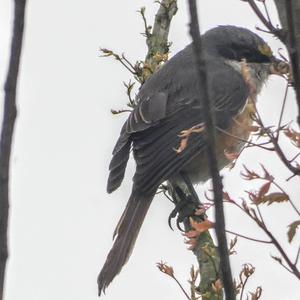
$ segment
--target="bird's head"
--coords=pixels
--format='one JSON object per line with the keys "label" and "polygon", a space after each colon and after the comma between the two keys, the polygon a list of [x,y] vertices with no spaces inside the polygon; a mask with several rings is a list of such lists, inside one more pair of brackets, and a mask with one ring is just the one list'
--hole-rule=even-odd
{"label": "bird's head", "polygon": [[270,74],[274,74],[281,75],[289,72],[289,64],[275,57],[269,45],[259,36],[255,33],[245,28],[233,26],[219,26],[206,32],[203,36],[203,42],[207,51],[207,54],[222,60],[227,64],[231,65],[235,69],[240,72],[242,72],[243,61],[249,66],[249,70],[258,90],[260,90],[262,85],[266,80]]}

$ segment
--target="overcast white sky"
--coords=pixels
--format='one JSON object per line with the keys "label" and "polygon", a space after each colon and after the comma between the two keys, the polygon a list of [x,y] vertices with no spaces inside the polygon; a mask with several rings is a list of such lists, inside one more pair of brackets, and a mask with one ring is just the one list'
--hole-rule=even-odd
{"label": "overcast white sky", "polygon": [[[130,74],[115,61],[99,57],[99,47],[106,47],[125,54],[133,61],[144,58],[146,51],[144,38],[140,34],[143,30],[143,23],[136,11],[142,6],[146,6],[150,24],[158,6],[151,1],[128,1],[30,0],[27,6],[25,36],[18,92],[18,114],[11,167],[11,202],[9,235],[10,255],[7,272],[6,291],[6,300],[90,300],[97,299],[97,275],[111,246],[112,233],[130,193],[134,163],[130,164],[126,180],[120,189],[112,195],[107,195],[105,189],[111,152],[126,115],[112,116],[109,110],[123,108],[127,100],[122,82],[129,80]],[[157,197],[152,206],[143,227],[134,252],[129,262],[107,291],[106,300],[127,299],[184,299],[184,296],[172,280],[160,273],[155,266],[156,261],[164,260],[171,264],[182,283],[188,288],[187,282],[190,266],[195,263],[192,253],[186,250],[180,231],[171,232],[167,224],[167,218],[172,208],[166,199]],[[236,277],[243,263],[250,262],[256,266],[256,275],[250,280],[248,288],[253,290],[258,284],[263,287],[263,299],[300,300],[299,282],[270,259],[270,254],[277,255],[276,250],[271,247],[240,240],[237,246],[238,255],[232,258],[233,271]],[[259,22],[246,3],[238,0],[201,0],[201,25],[203,31],[220,24],[231,24],[243,26],[253,30]],[[234,171],[225,172],[225,186],[237,198],[243,196],[243,191],[252,186],[239,178],[242,162],[257,170],[263,162],[271,172],[278,175],[278,182],[284,183],[289,174],[275,156],[256,150],[245,152]],[[276,122],[284,92],[284,81],[271,78],[260,98],[261,111],[268,124]],[[0,0],[0,66],[1,86],[5,75],[12,16],[11,0]],[[286,232],[288,224],[297,219],[287,204],[262,210],[268,223],[282,242],[287,246]],[[186,1],[179,1],[179,9],[171,28],[170,39],[173,43],[171,50],[174,54],[190,42]],[[265,237],[236,210],[227,209],[227,228],[260,238]],[[291,92],[284,120],[295,119],[296,109]],[[296,180],[286,184],[286,188],[296,201],[299,197],[299,185]],[[281,44],[267,35],[263,35],[276,52]],[[278,18],[272,8],[271,13],[276,23]],[[286,144],[285,149],[292,148]]]}

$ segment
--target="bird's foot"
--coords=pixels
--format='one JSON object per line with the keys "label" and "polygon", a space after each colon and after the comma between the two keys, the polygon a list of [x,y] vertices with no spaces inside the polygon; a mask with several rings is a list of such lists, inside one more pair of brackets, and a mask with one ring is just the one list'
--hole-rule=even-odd
{"label": "bird's foot", "polygon": [[172,224],[172,219],[176,218],[176,224],[178,229],[182,231],[186,231],[181,227],[181,223],[184,223],[188,221],[189,217],[193,216],[203,207],[200,207],[198,202],[194,200],[192,196],[184,194],[180,189],[180,191],[176,191],[180,199],[180,200],[175,206],[175,207],[169,216],[168,221],[169,226],[173,231]]}

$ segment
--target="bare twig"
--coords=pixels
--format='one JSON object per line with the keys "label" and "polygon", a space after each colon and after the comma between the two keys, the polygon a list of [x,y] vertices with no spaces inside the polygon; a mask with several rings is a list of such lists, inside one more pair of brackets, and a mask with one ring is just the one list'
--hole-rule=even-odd
{"label": "bare twig", "polygon": [[256,110],[256,119],[255,121],[263,128],[265,128],[265,132],[274,146],[274,149],[280,159],[283,163],[293,174],[294,175],[300,175],[300,169],[296,167],[291,164],[290,160],[288,160],[280,146],[278,142],[278,138],[274,136],[274,134],[270,129],[265,126],[259,113],[257,109]]}
{"label": "bare twig", "polygon": [[[267,18],[265,17],[258,7],[255,2],[255,0],[241,0],[247,2],[248,2],[254,12],[260,20],[265,26],[269,31],[269,33],[271,33],[278,37],[282,42],[284,42],[286,38],[285,34],[282,29],[279,29],[274,26],[271,22],[269,17],[267,13]],[[267,32],[266,30],[265,32]]]}
{"label": "bare twig", "polygon": [[234,135],[227,131],[219,127],[216,127],[218,131],[222,132],[222,133],[234,138],[240,141],[244,142],[246,147],[250,145],[250,146],[257,147],[258,147],[265,150],[270,151],[274,151],[274,148],[270,148],[263,146],[271,143],[269,142],[264,142],[259,144],[255,143],[250,140],[244,139],[238,136]]}
{"label": "bare twig", "polygon": [[299,258],[300,254],[300,246],[299,246],[295,260],[294,265],[296,266],[298,263]]}
{"label": "bare twig", "polygon": [[22,45],[24,24],[25,6],[27,1],[23,0],[15,0],[14,15],[13,33],[11,47],[11,54],[9,63],[9,67],[4,89],[5,91],[4,110],[0,146],[0,300],[3,300],[3,292],[6,264],[8,255],[7,240],[8,213],[9,207],[9,166],[15,119],[17,114],[16,105],[16,95],[17,83]]}
{"label": "bare twig", "polygon": [[239,233],[234,232],[226,229],[225,231],[230,234],[232,234],[245,239],[256,242],[270,244],[273,242],[269,240],[269,241],[259,239],[246,236]]}
{"label": "bare twig", "polygon": [[289,84],[287,83],[284,95],[283,103],[281,109],[280,115],[277,127],[278,133],[276,137],[278,139],[281,126],[282,120],[283,115],[286,103],[287,97],[288,92]]}
{"label": "bare twig", "polygon": [[[296,205],[294,203],[290,198],[289,196],[288,199],[288,200],[290,204],[298,215],[299,216],[300,216],[300,212]],[[287,194],[281,186],[273,179],[272,182],[282,193]]]}
{"label": "bare twig", "polygon": [[233,202],[229,202],[235,205],[239,208],[255,222],[264,232],[270,239],[272,243],[280,253],[284,260],[287,264],[294,275],[299,279],[300,279],[300,272],[297,267],[291,260],[278,241],[265,225],[259,220],[256,213],[254,209],[249,208],[243,204],[243,206],[240,205],[234,201]]}
{"label": "bare twig", "polygon": [[145,14],[145,9],[146,11],[145,7],[143,7],[138,11],[141,15],[144,23],[144,29],[146,31],[142,34],[145,35],[147,38],[151,36],[151,26],[148,25],[147,22]]}
{"label": "bare twig", "polygon": [[174,271],[172,267],[167,265],[166,263],[162,262],[159,263],[157,263],[157,266],[160,271],[165,274],[169,276],[173,279],[175,280],[175,281],[182,291],[187,299],[190,300],[192,299],[190,297],[185,290],[182,285],[176,277]]}
{"label": "bare twig", "polygon": [[[240,300],[244,299],[243,298],[243,294],[249,278],[254,274],[255,268],[250,264],[248,263],[243,265],[243,268],[239,275],[240,280],[240,284],[239,285],[241,288],[240,296]],[[245,277],[245,279],[242,278]]]}
{"label": "bare twig", "polygon": [[292,68],[293,81],[293,86],[295,90],[297,103],[298,107],[298,123],[300,126],[300,2],[288,0],[284,1],[280,0],[274,0],[277,9],[281,24],[283,29],[282,32],[285,32],[285,37],[282,41],[287,48],[291,62]]}
{"label": "bare twig", "polygon": [[137,76],[138,75],[138,71],[136,67],[126,59],[124,54],[120,55],[109,49],[105,48],[100,48],[100,50],[103,54],[102,57],[107,57],[111,56],[121,63],[130,73]]}
{"label": "bare twig", "polygon": [[298,105],[298,123],[300,126],[300,64],[299,60],[300,54],[300,48],[299,50],[300,45],[297,45],[295,27],[295,17],[300,17],[298,16],[294,16],[294,11],[295,7],[292,7],[296,5],[293,5],[291,0],[287,0],[286,2],[285,0],[285,5],[287,17],[288,37],[288,48],[291,61],[293,70],[293,85],[295,90],[297,103]]}
{"label": "bare twig", "polygon": [[288,268],[288,267],[284,265],[281,258],[279,257],[273,256],[271,255],[272,258],[276,261],[284,268],[290,273],[293,274],[293,271]]}
{"label": "bare twig", "polygon": [[294,156],[294,157],[289,160],[289,162],[293,162],[294,161],[300,156],[300,152],[298,153]]}
{"label": "bare twig", "polygon": [[[215,228],[218,241],[218,248],[220,256],[220,266],[226,299],[231,300],[235,299],[235,292],[233,284],[228,252],[226,235],[225,232],[225,223],[223,207],[223,191],[222,181],[218,169],[218,165],[216,157],[215,136],[215,127],[209,95],[207,89],[201,92],[203,93],[203,99],[205,100],[203,104],[205,120],[207,145],[206,150],[209,162],[211,177],[212,177],[215,206],[215,219],[216,221]],[[207,82],[205,61],[203,60],[199,27],[196,0],[189,0],[189,8],[191,21],[190,26],[190,31],[193,41],[194,52],[198,74],[198,80],[203,82],[203,86],[207,86]]]}

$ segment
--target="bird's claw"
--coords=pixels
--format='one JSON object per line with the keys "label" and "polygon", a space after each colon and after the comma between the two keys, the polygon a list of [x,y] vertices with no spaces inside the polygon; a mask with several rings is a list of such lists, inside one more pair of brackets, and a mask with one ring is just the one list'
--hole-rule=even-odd
{"label": "bird's claw", "polygon": [[189,217],[193,216],[198,209],[199,209],[199,205],[193,201],[192,202],[191,196],[186,196],[179,202],[178,202],[173,210],[170,214],[168,218],[168,223],[169,227],[173,230],[172,223],[172,219],[176,218],[177,217],[176,221],[176,225],[179,230],[182,231],[186,231],[181,227],[181,223],[183,223],[188,220]]}

